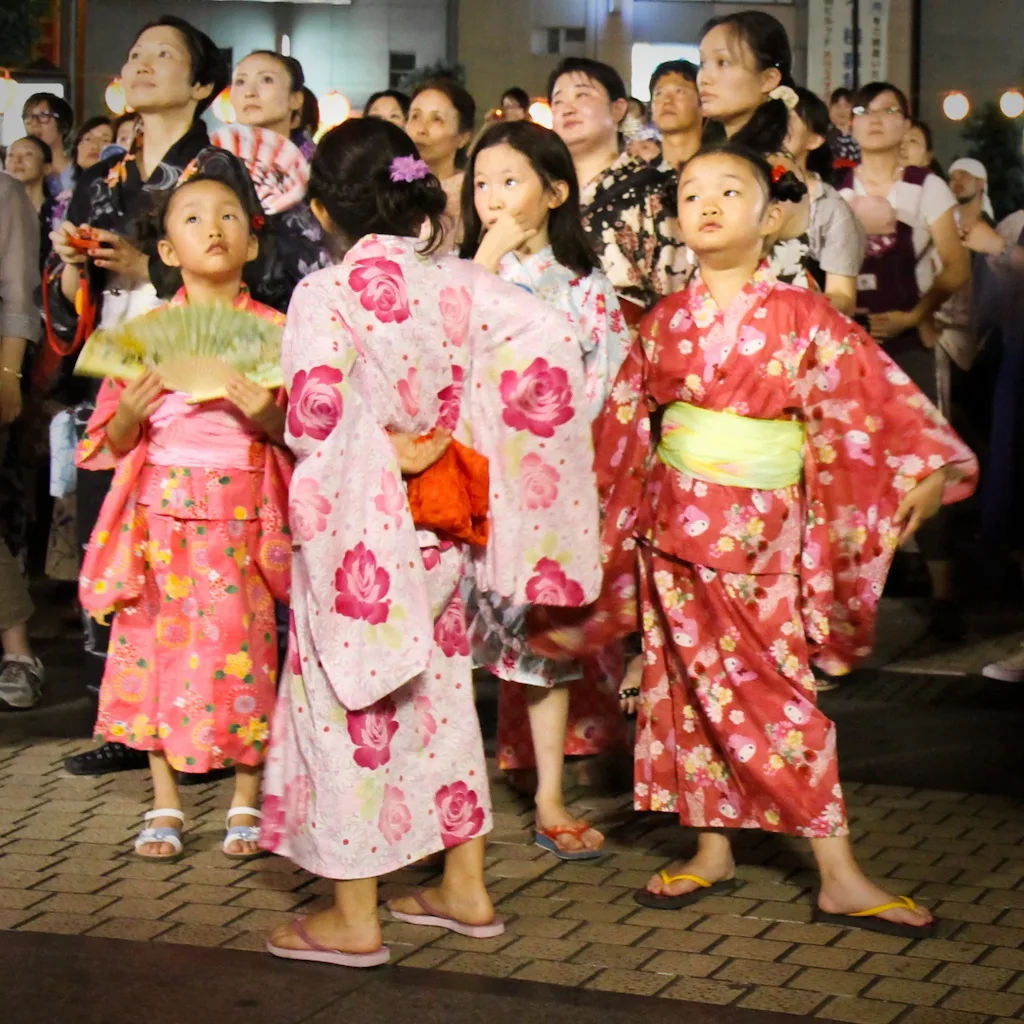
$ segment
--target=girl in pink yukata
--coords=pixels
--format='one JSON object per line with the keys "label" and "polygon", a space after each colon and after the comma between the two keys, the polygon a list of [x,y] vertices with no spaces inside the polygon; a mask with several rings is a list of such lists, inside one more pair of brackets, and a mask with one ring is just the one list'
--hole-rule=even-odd
{"label": "girl in pink yukata", "polygon": [[[387,962],[377,910],[378,878],[444,851],[446,864],[440,886],[388,903],[393,918],[478,938],[495,937],[505,930],[484,886],[484,837],[492,827],[486,763],[473,695],[469,638],[460,584],[468,570],[481,589],[520,605],[579,606],[597,595],[601,578],[591,431],[578,341],[564,315],[471,262],[437,255],[447,196],[407,135],[390,122],[371,118],[347,122],[324,137],[312,162],[310,194],[313,209],[342,257],[337,265],[307,277],[292,296],[281,361],[290,398],[286,438],[298,461],[289,502],[295,541],[291,637],[278,702],[265,784],[263,845],[335,883],[332,908],[276,929],[267,946],[275,956],[361,967]],[[475,530],[443,532],[414,519],[404,477],[423,469],[433,443],[407,443],[433,433],[459,441],[444,457],[470,448],[487,460],[486,546]],[[540,502],[529,482],[539,476],[552,482]]]}
{"label": "girl in pink yukata", "polygon": [[[81,468],[117,470],[85,554],[80,583],[81,605],[98,620],[114,614],[96,727],[99,738],[148,752],[156,802],[135,842],[135,853],[146,860],[173,860],[182,856],[182,815],[176,775],[234,767],[236,782],[222,850],[235,860],[258,856],[259,787],[275,697],[277,662],[274,600],[287,601],[291,551],[286,519],[291,460],[283,446],[284,413],[272,393],[238,373],[228,382],[226,399],[190,405],[188,394],[168,390],[155,370],[129,383],[107,378],[75,459]],[[252,300],[242,283],[243,268],[257,256],[261,207],[243,166],[226,152],[213,149],[202,152],[155,218],[161,233],[159,252],[165,263],[179,268],[184,286],[171,304],[227,305],[283,326],[283,315]]]}
{"label": "girl in pink yukata", "polygon": [[[577,180],[569,149],[557,135],[539,125],[524,121],[495,124],[482,135],[471,154],[463,188],[463,219],[465,234],[461,254],[565,313],[578,340],[585,374],[588,418],[593,421],[600,412],[629,347],[629,333],[611,282],[604,274],[581,223]],[[565,754],[590,754],[589,745],[625,746],[625,724],[617,702],[618,672],[606,672],[598,659],[563,664],[534,654],[525,643],[524,607],[511,605],[494,594],[476,594],[477,611],[471,632],[474,658],[501,681],[498,716],[498,767],[525,776],[527,766],[536,765],[535,842],[564,860],[579,860],[599,857],[604,836],[585,821],[578,820],[565,808],[562,779]],[[584,736],[567,735],[572,683],[585,692],[591,711]],[[542,503],[558,475],[533,473],[531,501]]]}

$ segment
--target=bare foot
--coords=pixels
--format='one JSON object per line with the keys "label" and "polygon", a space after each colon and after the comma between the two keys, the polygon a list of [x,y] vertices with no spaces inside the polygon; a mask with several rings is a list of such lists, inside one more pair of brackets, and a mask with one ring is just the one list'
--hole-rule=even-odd
{"label": "bare foot", "polygon": [[[380,923],[376,916],[364,921],[355,922],[347,921],[335,907],[328,910],[303,918],[303,924],[308,935],[319,945],[346,953],[361,954],[376,952],[382,945]],[[278,927],[271,933],[270,942],[277,947],[296,950],[303,950],[309,948],[289,923]]]}
{"label": "bare foot", "polygon": [[[234,839],[225,846],[226,853],[238,856],[240,855],[251,856],[263,852],[257,841],[244,841],[240,839]],[[237,814],[232,816],[229,823],[229,827],[236,827],[247,826],[259,828],[260,820],[254,816],[242,814]]]}
{"label": "bare foot", "polygon": [[[422,890],[422,897],[436,916],[449,918],[466,925],[486,925],[494,922],[495,914],[493,905],[485,889],[474,892],[455,892],[446,888],[443,881],[440,887]],[[394,898],[388,902],[388,909],[411,915],[424,915],[426,912],[413,896]]]}
{"label": "bare foot", "polygon": [[[173,855],[177,852],[175,846],[168,842],[152,842],[143,844],[136,851],[139,856],[145,859],[157,859]],[[179,819],[170,817],[160,817],[145,822],[145,828],[168,828],[181,829],[182,823]]]}
{"label": "bare foot", "polygon": [[[722,853],[710,853],[701,851],[688,862],[677,861],[665,868],[665,872],[670,878],[682,874],[696,875],[711,884],[735,878],[735,864],[731,854],[726,846]],[[647,891],[655,895],[668,896],[678,896],[688,894],[700,888],[695,882],[682,879],[666,885],[659,873],[652,876],[647,885]]]}
{"label": "bare foot", "polygon": [[[896,898],[873,883],[858,868],[826,881],[823,877],[817,903],[823,912],[831,914],[849,914],[893,902]],[[919,907],[914,910],[906,908],[896,908],[877,915],[881,919],[900,924],[923,928],[934,920],[933,915],[924,908]]]}
{"label": "bare foot", "polygon": [[[552,837],[558,848],[567,852],[578,852],[582,850],[598,850],[603,847],[605,836],[594,828],[588,828],[579,838],[566,832]],[[538,808],[535,821],[538,831],[562,827],[577,828],[585,823],[573,816],[562,806]]]}

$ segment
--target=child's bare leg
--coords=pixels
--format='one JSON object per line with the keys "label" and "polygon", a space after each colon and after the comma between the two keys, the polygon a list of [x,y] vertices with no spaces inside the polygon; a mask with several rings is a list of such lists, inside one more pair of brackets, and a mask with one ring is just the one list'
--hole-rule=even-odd
{"label": "child's bare leg", "polygon": [[[262,770],[262,766],[249,766],[237,765],[235,772],[235,788],[231,803],[231,807],[243,807],[258,808]],[[245,842],[241,840],[234,840],[226,847],[226,852],[234,854],[255,854],[261,852],[258,842]],[[230,826],[251,826],[258,827],[260,823],[259,819],[250,815],[239,814],[231,818]]]}
{"label": "child's bare leg", "polygon": [[[548,687],[525,686],[528,712],[537,767],[536,820],[539,829],[576,826],[580,823],[565,807],[563,789],[564,746],[570,699],[569,686]],[[603,836],[594,829],[589,829],[579,838],[568,834],[559,835],[556,841],[558,846],[570,852],[586,849],[599,849],[603,844]]]}
{"label": "child's bare leg", "polygon": [[[149,756],[149,763],[154,789],[154,809],[181,809],[177,783],[177,773],[169,764],[163,751],[150,751]],[[169,856],[177,852],[171,844],[163,842],[145,844],[139,847],[138,854],[143,857],[154,857]],[[165,817],[147,821],[147,827],[158,828],[168,827],[180,829],[182,823],[176,818]]]}

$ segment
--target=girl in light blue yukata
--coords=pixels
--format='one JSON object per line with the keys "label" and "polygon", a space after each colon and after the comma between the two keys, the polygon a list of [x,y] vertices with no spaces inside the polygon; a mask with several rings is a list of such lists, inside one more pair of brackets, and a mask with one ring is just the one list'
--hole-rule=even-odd
{"label": "girl in light blue yukata", "polygon": [[[465,233],[460,253],[567,314],[579,343],[586,379],[586,408],[592,421],[599,414],[631,342],[612,284],[603,273],[581,223],[578,183],[569,150],[557,135],[535,123],[502,122],[487,129],[474,148],[464,179],[462,202]],[[536,766],[536,843],[564,860],[600,857],[601,834],[566,811],[562,789],[562,772],[565,755],[592,755],[624,742],[624,727],[613,673],[597,662],[557,663],[535,654],[525,645],[524,606],[513,607],[491,595],[474,593],[471,606],[476,612],[472,634],[475,660],[501,680],[499,703],[499,765],[508,772],[526,774]],[[532,501],[542,503],[557,480],[546,479],[553,466],[533,473],[524,461],[522,478]]]}

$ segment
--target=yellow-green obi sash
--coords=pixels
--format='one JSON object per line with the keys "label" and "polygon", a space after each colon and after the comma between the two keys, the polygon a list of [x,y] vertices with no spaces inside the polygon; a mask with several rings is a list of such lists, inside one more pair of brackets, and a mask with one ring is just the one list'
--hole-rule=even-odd
{"label": "yellow-green obi sash", "polygon": [[802,478],[805,429],[800,422],[785,420],[765,420],[705,409],[683,402],[675,402],[665,407],[662,422],[662,438],[657,450],[660,459],[671,468],[708,482],[757,490],[776,490],[799,483]]}

